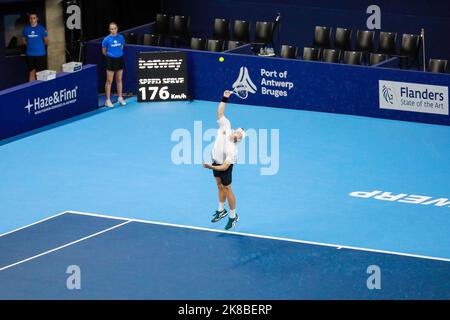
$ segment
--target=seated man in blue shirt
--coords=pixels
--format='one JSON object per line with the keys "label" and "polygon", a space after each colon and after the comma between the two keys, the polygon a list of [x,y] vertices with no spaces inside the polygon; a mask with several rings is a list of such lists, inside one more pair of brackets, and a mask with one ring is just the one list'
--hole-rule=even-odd
{"label": "seated man in blue shirt", "polygon": [[29,25],[25,27],[22,34],[23,38],[23,42],[27,49],[26,51],[28,68],[29,72],[29,82],[36,80],[36,72],[42,71],[47,69],[47,64],[46,47],[49,43],[47,30],[43,26],[38,23],[38,17],[36,13],[33,12],[29,14]]}

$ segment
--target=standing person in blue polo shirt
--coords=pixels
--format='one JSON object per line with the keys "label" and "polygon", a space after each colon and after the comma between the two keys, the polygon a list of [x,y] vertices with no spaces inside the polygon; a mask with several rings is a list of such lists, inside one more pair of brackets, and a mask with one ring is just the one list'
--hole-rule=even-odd
{"label": "standing person in blue polo shirt", "polygon": [[38,18],[37,13],[33,12],[29,14],[29,25],[25,27],[22,34],[23,38],[23,42],[27,48],[26,52],[27,58],[27,62],[29,73],[29,81],[33,81],[36,80],[36,72],[42,71],[47,69],[47,64],[46,47],[49,43],[47,30],[43,26],[38,23]]}
{"label": "standing person in blue polo shirt", "polygon": [[115,74],[117,91],[119,97],[118,101],[120,105],[125,106],[126,103],[122,95],[123,86],[122,83],[123,72],[124,66],[123,51],[125,44],[125,38],[120,34],[118,34],[118,28],[117,24],[113,22],[109,26],[110,35],[105,38],[102,43],[102,52],[106,59],[106,67],[107,71],[105,89],[106,97],[106,101],[105,105],[110,108],[114,107],[111,101],[111,89]]}

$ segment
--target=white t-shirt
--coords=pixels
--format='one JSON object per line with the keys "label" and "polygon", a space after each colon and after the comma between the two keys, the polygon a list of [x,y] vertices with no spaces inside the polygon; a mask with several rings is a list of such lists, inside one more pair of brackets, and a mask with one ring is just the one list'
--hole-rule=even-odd
{"label": "white t-shirt", "polygon": [[220,164],[224,164],[226,161],[232,164],[236,164],[238,151],[237,144],[230,140],[230,137],[233,133],[230,121],[224,116],[218,120],[219,129],[217,131],[215,143],[212,152],[212,157],[215,163]]}

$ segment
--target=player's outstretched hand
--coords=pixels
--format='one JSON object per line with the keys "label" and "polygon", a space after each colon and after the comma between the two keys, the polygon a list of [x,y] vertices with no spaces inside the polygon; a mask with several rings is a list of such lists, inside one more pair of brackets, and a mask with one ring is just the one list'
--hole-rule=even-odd
{"label": "player's outstretched hand", "polygon": [[232,94],[231,91],[227,90],[226,90],[223,95],[225,96],[223,97],[229,98],[231,95]]}
{"label": "player's outstretched hand", "polygon": [[212,166],[210,164],[204,163],[203,162],[203,167],[206,169],[212,169]]}

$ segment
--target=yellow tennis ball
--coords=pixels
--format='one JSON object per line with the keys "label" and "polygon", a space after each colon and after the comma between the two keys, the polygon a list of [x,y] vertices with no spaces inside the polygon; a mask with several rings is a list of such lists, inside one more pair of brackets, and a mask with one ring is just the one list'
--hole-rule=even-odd
{"label": "yellow tennis ball", "polygon": [[220,57],[219,60],[220,62],[224,62],[225,61],[224,57]]}

